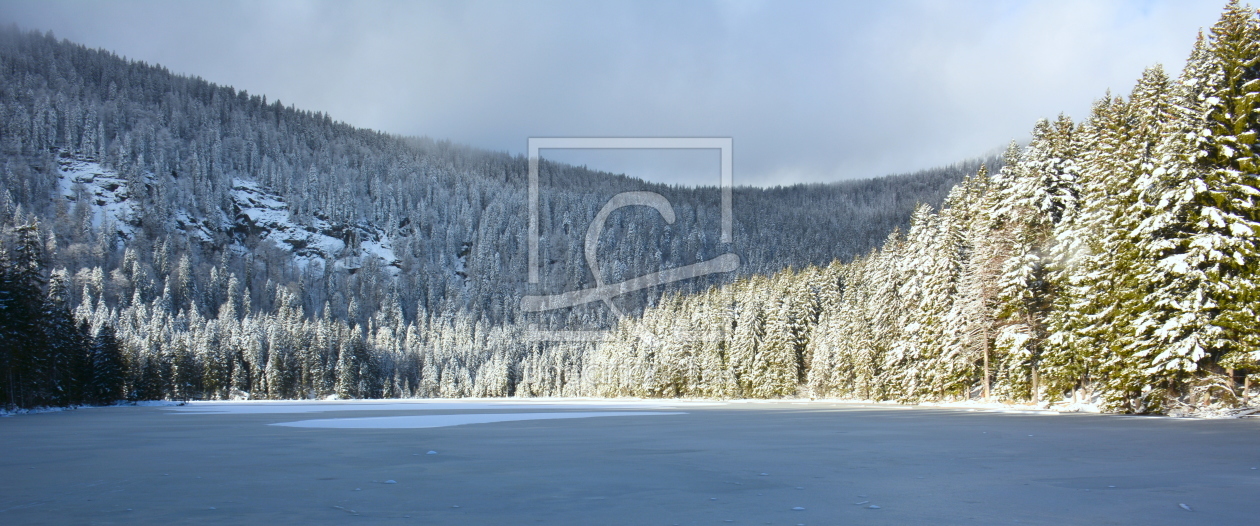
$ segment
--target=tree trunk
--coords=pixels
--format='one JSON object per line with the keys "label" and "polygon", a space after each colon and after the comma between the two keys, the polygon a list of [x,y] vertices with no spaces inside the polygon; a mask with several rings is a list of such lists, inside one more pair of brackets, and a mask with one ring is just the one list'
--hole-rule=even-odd
{"label": "tree trunk", "polygon": [[983,397],[984,401],[988,402],[990,398],[990,390],[991,380],[990,376],[989,353],[990,351],[987,330],[983,337],[983,367],[984,371],[983,392]]}
{"label": "tree trunk", "polygon": [[1039,384],[1039,373],[1037,365],[1033,365],[1032,370],[1032,398],[1034,403],[1036,404],[1040,402]]}

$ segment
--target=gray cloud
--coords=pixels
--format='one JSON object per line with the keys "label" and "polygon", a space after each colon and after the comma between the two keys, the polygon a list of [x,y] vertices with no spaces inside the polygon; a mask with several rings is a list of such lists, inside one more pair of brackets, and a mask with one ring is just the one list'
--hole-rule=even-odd
{"label": "gray cloud", "polygon": [[[1144,67],[1159,63],[1178,73],[1198,30],[1215,22],[1224,1],[908,1],[868,2],[351,2],[0,2],[0,21],[53,32],[58,36],[314,110],[355,125],[402,134],[431,136],[495,150],[522,153],[529,136],[718,136],[735,138],[737,183],[767,185],[875,176],[951,163],[1026,137],[1036,119],[1064,112],[1079,119],[1107,89],[1126,94]],[[636,156],[592,156],[589,152],[570,158],[597,167],[679,183],[710,184],[710,175],[689,160],[646,163]]]}

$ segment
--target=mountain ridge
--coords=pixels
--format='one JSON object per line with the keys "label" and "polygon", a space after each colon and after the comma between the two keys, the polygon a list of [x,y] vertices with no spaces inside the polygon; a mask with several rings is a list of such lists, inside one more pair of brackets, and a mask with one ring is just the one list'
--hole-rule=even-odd
{"label": "mountain ridge", "polygon": [[[0,221],[9,253],[39,255],[28,262],[59,294],[58,303],[91,323],[85,342],[106,326],[115,327],[128,361],[126,397],[175,396],[180,359],[195,371],[198,396],[223,397],[234,391],[295,397],[291,387],[270,387],[274,381],[353,397],[424,393],[498,392],[555,393],[567,388],[546,376],[581,361],[579,348],[520,344],[521,327],[606,328],[617,324],[616,315],[600,303],[542,313],[523,313],[518,305],[525,294],[566,292],[591,286],[581,236],[605,200],[622,191],[653,191],[670,201],[678,218],[673,224],[631,208],[611,216],[596,248],[610,282],[696,262],[730,250],[718,240],[717,188],[667,185],[550,162],[540,162],[541,281],[526,284],[526,159],[428,138],[404,137],[363,129],[276,101],[40,34],[0,29],[0,137]],[[877,247],[892,231],[908,226],[910,212],[919,202],[939,203],[953,185],[986,161],[973,162],[901,176],[820,185],[734,189],[734,249],[743,263],[738,270],[665,285],[617,298],[619,308],[633,315],[656,303],[662,293],[694,293],[747,276],[850,259]],[[336,334],[311,363],[292,365],[315,333]],[[123,236],[96,222],[98,200],[115,207]],[[477,373],[488,364],[509,368],[485,378],[506,378],[507,387],[486,388]],[[290,347],[277,346],[276,323],[293,325]],[[207,341],[230,342],[230,350],[206,350]],[[424,383],[426,359],[436,379]],[[478,339],[496,334],[498,348]],[[392,339],[415,332],[406,345]]]}

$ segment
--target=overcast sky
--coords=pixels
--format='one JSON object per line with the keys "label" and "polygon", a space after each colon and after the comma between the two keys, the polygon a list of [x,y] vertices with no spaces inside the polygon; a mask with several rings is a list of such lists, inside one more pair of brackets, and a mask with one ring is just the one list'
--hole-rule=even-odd
{"label": "overcast sky", "polygon": [[[733,137],[736,184],[772,185],[876,176],[938,166],[991,152],[1013,139],[1025,141],[1036,119],[1064,113],[1079,119],[1107,89],[1126,94],[1145,67],[1161,62],[1172,74],[1180,71],[1198,30],[1212,25],[1226,1],[1077,1],[701,2],[170,2],[0,1],[0,22],[54,32],[57,36],[276,99],[359,126],[408,135],[425,135],[494,150],[524,153],[528,136]],[[555,151],[545,156],[679,184],[716,184],[716,155],[704,152],[611,154]]]}

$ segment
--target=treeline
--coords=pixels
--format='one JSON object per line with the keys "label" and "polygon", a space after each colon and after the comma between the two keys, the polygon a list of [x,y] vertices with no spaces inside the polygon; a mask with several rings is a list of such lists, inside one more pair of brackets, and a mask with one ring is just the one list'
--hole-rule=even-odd
{"label": "treeline", "polygon": [[103,324],[99,330],[92,330],[86,320],[77,319],[71,311],[67,291],[68,281],[64,273],[54,272],[48,279],[44,266],[43,242],[34,222],[0,230],[0,408],[109,403],[123,398],[125,383],[123,358],[120,345],[111,326]]}
{"label": "treeline", "polygon": [[202,317],[196,309],[177,308],[171,289],[151,303],[137,301],[121,309],[108,308],[90,284],[81,293],[85,300],[72,310],[67,299],[68,280],[63,270],[48,272],[45,242],[37,221],[17,211],[16,218],[0,228],[0,393],[0,408],[107,404],[119,400],[245,399],[556,396],[580,394],[583,346],[522,346],[522,328],[471,322],[469,316],[449,313],[421,316],[419,325],[405,321],[395,295],[365,324],[350,324],[327,317],[307,317],[294,291],[278,286],[271,313],[252,313],[234,278],[227,284],[231,293],[213,318]]}
{"label": "treeline", "polygon": [[907,233],[891,235],[882,248],[849,264],[753,278],[697,296],[675,297],[618,328],[618,340],[601,345],[590,361],[601,374],[597,393],[612,396],[819,396],[902,401],[984,399],[1030,402],[1098,401],[1107,411],[1160,412],[1247,405],[1256,392],[1253,376],[1260,366],[1260,198],[1260,23],[1255,12],[1232,1],[1208,36],[1199,38],[1180,78],[1173,80],[1158,65],[1147,70],[1127,98],[1107,94],[1082,124],[1064,117],[1038,123],[1027,148],[1010,147],[1002,170],[982,169],[953,189],[938,212],[920,206]]}

